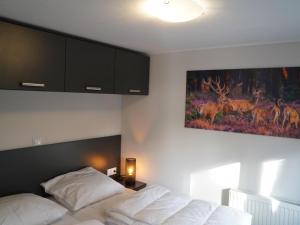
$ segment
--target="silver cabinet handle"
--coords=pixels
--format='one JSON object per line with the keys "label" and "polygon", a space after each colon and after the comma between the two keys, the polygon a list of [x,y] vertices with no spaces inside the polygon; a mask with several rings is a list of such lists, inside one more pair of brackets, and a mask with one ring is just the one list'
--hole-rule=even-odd
{"label": "silver cabinet handle", "polygon": [[86,90],[93,91],[100,91],[103,89],[100,87],[96,87],[88,86],[87,85]]}
{"label": "silver cabinet handle", "polygon": [[36,83],[22,82],[21,85],[25,87],[45,87],[45,84],[43,83]]}
{"label": "silver cabinet handle", "polygon": [[132,93],[141,93],[141,90],[137,89],[129,89],[129,92]]}

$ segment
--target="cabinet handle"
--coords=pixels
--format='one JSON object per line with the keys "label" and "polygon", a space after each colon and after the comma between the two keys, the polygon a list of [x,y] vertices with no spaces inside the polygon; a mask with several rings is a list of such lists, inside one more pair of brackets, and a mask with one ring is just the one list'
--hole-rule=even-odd
{"label": "cabinet handle", "polygon": [[87,85],[86,90],[91,91],[100,91],[103,89],[100,87],[96,87],[88,86]]}
{"label": "cabinet handle", "polygon": [[129,89],[129,93],[141,93],[142,91],[138,89]]}
{"label": "cabinet handle", "polygon": [[43,83],[36,83],[22,82],[21,85],[25,87],[45,87],[45,84]]}

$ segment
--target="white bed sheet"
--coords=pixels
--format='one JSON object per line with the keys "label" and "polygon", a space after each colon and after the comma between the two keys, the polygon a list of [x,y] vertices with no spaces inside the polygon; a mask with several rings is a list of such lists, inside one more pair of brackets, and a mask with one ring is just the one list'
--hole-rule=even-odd
{"label": "white bed sheet", "polygon": [[[129,193],[135,192],[133,190],[129,189],[125,189],[125,191],[120,194],[115,195],[107,199],[97,202],[82,209],[76,212],[69,212],[60,220],[53,224],[54,225],[75,225],[75,224],[90,220],[97,220],[103,223],[105,222],[106,218],[105,219],[105,214],[106,210],[110,208],[113,204],[119,201],[123,198]],[[52,197],[51,200],[53,200]]]}
{"label": "white bed sheet", "polygon": [[67,213],[64,217],[52,225],[74,225],[80,223],[80,221],[76,219],[72,216],[68,214]]}

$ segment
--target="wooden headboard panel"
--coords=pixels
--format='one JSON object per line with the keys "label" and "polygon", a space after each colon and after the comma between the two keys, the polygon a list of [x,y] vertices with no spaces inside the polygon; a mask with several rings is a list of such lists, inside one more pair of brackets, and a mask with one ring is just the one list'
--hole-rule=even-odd
{"label": "wooden headboard panel", "polygon": [[0,196],[21,193],[33,193],[44,196],[46,195],[39,184],[58,175],[68,172],[80,169],[87,166],[92,166],[105,173],[108,168],[116,167],[120,168],[120,163],[121,135],[113,136],[90,139],[39,146],[4,151],[0,151]]}

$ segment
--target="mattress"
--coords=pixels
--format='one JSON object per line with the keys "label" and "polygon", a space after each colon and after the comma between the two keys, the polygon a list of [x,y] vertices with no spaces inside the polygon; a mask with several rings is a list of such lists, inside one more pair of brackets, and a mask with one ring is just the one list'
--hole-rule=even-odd
{"label": "mattress", "polygon": [[[119,194],[113,196],[109,198],[95,203],[75,212],[69,212],[60,220],[53,224],[54,225],[72,225],[86,221],[91,220],[97,220],[103,223],[105,222],[105,213],[107,209],[111,208],[112,205],[120,201],[126,194],[134,192],[133,190],[129,189],[125,189],[125,191]],[[52,198],[49,199],[53,200]]]}

